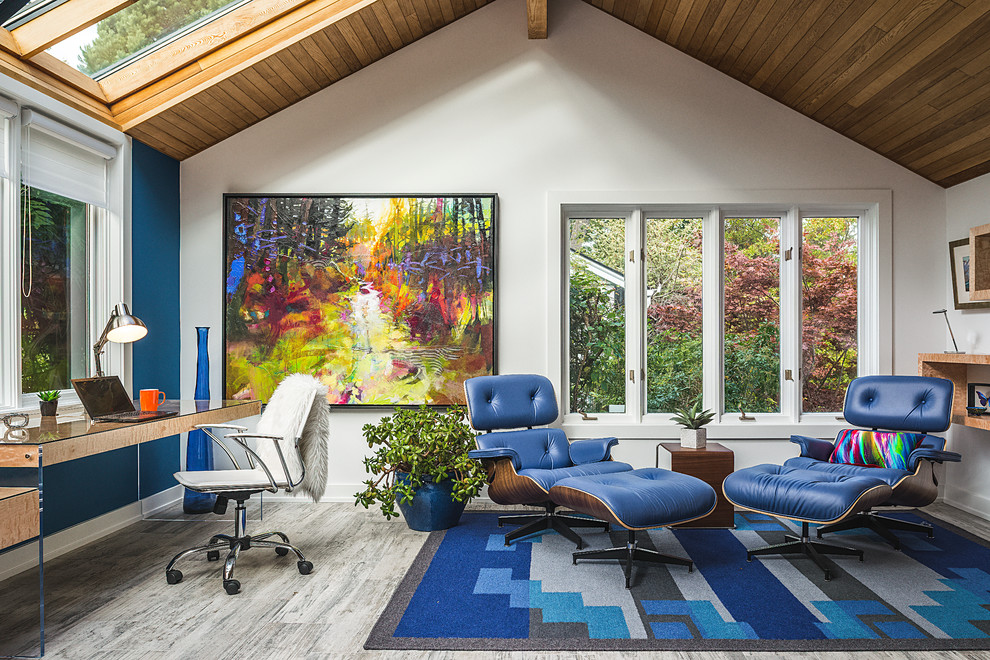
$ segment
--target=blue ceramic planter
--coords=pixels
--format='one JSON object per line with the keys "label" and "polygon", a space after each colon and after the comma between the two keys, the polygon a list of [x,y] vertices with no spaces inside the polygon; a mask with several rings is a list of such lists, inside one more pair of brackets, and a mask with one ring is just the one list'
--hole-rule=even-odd
{"label": "blue ceramic planter", "polygon": [[[460,502],[452,500],[453,482],[449,480],[439,483],[424,480],[424,484],[416,493],[411,503],[397,502],[400,511],[410,529],[418,531],[434,531],[447,529],[456,525],[466,505],[466,501]],[[397,473],[397,481],[408,482],[408,473]]]}

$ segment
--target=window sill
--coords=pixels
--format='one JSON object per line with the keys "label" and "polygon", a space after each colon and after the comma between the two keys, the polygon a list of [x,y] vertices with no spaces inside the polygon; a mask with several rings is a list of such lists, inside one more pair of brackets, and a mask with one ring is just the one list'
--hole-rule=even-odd
{"label": "window sill", "polygon": [[[833,440],[839,431],[848,427],[848,423],[839,420],[825,421],[814,420],[798,423],[788,420],[765,420],[743,421],[731,419],[706,425],[708,439],[716,441],[721,440],[759,440],[776,439],[787,440],[792,435],[803,435],[811,437]],[[583,439],[615,436],[621,439],[634,440],[638,439],[659,441],[679,439],[681,427],[673,424],[614,422],[602,419],[591,422],[565,422],[561,427],[570,439]]]}

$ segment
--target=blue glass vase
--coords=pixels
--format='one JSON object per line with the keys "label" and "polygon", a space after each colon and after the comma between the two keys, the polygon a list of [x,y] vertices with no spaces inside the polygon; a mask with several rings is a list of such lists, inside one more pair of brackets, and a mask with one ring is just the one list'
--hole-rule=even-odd
{"label": "blue glass vase", "polygon": [[[196,381],[194,396],[197,411],[209,409],[210,389],[209,380],[208,327],[197,327],[197,358]],[[186,459],[186,471],[214,470],[214,465],[212,440],[203,430],[193,430],[188,433]],[[200,493],[186,489],[183,498],[183,509],[186,514],[211,513],[217,497],[213,494]]]}

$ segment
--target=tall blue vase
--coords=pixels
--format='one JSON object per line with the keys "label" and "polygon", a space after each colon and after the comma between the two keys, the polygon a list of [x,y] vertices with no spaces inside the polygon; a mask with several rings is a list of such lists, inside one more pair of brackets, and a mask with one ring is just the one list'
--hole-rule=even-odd
{"label": "tall blue vase", "polygon": [[[209,382],[208,327],[197,327],[197,358],[196,381],[194,395],[197,410],[205,410],[209,409],[210,389]],[[188,433],[186,459],[186,471],[214,470],[214,465],[212,439],[202,430],[193,430]],[[188,514],[208,513],[212,511],[215,503],[216,495],[200,493],[186,489],[183,498],[183,511]]]}

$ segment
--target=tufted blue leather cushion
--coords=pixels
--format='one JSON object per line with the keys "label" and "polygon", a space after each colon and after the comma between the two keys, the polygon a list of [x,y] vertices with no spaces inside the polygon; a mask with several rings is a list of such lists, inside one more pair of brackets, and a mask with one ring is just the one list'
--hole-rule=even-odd
{"label": "tufted blue leather cushion", "polygon": [[[871,493],[867,506],[877,500],[882,501],[891,495],[890,486],[881,478],[869,476],[853,476],[817,469],[813,470],[767,464],[763,464],[737,471],[729,475],[723,482],[723,490],[728,500],[734,504],[763,513],[812,522],[828,522],[837,520],[850,512],[864,508],[861,496]],[[871,474],[880,468],[862,468]]]}
{"label": "tufted blue leather cushion", "polygon": [[835,464],[816,460],[812,458],[802,457],[797,457],[784,461],[784,467],[806,470],[814,470],[837,475],[854,476],[863,476],[880,479],[892,487],[905,477],[914,473],[905,470],[862,466],[846,464]]}
{"label": "tufted blue leather cushion", "polygon": [[475,430],[488,431],[498,429],[515,429],[548,424],[556,420],[558,413],[558,405],[552,384],[545,376],[516,374],[477,377],[466,380],[464,384],[471,425]]}
{"label": "tufted blue leather cushion", "polygon": [[613,461],[605,461],[596,463],[591,463],[555,469],[525,469],[518,472],[519,475],[531,478],[547,491],[554,485],[563,479],[593,475],[609,474],[616,472],[626,472],[632,470],[631,466],[625,463]]}
{"label": "tufted blue leather cushion", "polygon": [[953,391],[953,382],[940,378],[913,376],[865,376],[853,380],[847,389],[843,413],[846,420],[853,425],[871,429],[884,429],[925,433],[945,431],[950,426]]}
{"label": "tufted blue leather cushion", "polygon": [[487,433],[475,437],[478,448],[482,450],[509,447],[516,452],[518,460],[512,460],[517,471],[527,469],[542,469],[547,470],[571,466],[568,441],[563,431],[555,428],[541,428]]}
{"label": "tufted blue leather cushion", "polygon": [[[635,470],[585,477],[574,477],[557,481],[553,488],[570,488],[587,493],[602,502],[625,527],[640,529],[664,526],[701,517],[711,512],[716,505],[716,493],[708,484],[692,476],[657,468],[644,468]],[[554,490],[549,494],[554,498]]]}

